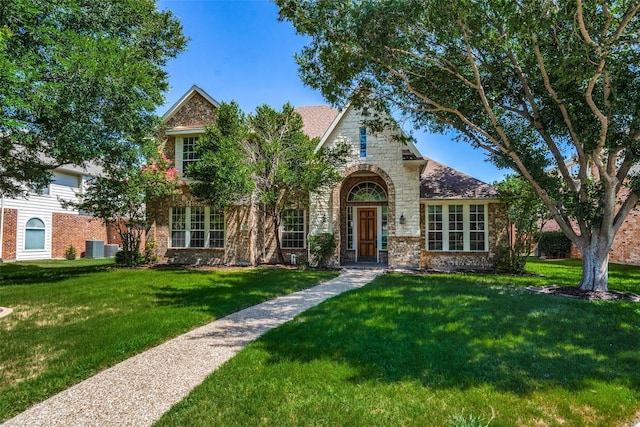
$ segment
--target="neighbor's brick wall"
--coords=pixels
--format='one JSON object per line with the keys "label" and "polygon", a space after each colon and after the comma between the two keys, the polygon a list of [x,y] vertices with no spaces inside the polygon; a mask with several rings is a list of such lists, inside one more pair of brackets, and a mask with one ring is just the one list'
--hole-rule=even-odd
{"label": "neighbor's brick wall", "polygon": [[70,214],[52,213],[52,258],[64,258],[64,251],[72,244],[80,257],[85,255],[86,240],[102,240],[106,245],[109,241],[109,237],[106,228],[99,219],[90,216]]}
{"label": "neighbor's brick wall", "polygon": [[3,246],[2,255],[3,260],[16,260],[16,253],[17,223],[17,209],[8,209],[4,208],[3,227],[3,242],[0,242]]}

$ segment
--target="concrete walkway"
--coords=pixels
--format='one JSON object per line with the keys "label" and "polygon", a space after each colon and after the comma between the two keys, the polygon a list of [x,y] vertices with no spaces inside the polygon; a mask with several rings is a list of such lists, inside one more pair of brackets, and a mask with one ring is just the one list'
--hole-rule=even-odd
{"label": "concrete walkway", "polygon": [[212,372],[232,357],[247,344],[255,340],[267,331],[288,321],[301,312],[343,292],[363,286],[375,278],[383,270],[345,270],[339,277],[312,288],[274,299],[232,314],[187,333],[124,361],[60,393],[5,422],[2,426],[67,426],[149,426],[183,398]]}

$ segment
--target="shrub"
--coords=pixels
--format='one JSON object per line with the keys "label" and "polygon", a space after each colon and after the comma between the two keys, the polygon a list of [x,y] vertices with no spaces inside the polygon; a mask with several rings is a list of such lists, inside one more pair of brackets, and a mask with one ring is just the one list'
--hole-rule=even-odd
{"label": "shrub", "polygon": [[128,257],[126,251],[121,250],[116,253],[115,258],[115,262],[119,265],[131,267],[139,265],[144,263],[144,257],[141,253],[137,252],[131,253]]}
{"label": "shrub", "polygon": [[73,245],[69,245],[69,246],[64,252],[64,256],[66,260],[75,260],[77,257],[77,251]]}
{"label": "shrub", "polygon": [[334,254],[336,247],[336,242],[332,233],[322,233],[311,236],[309,240],[310,244],[310,252],[318,266],[324,266],[330,256]]}
{"label": "shrub", "polygon": [[543,232],[538,243],[538,247],[539,251],[552,258],[563,258],[569,255],[571,247],[571,241],[561,232],[556,231],[552,232]]}
{"label": "shrub", "polygon": [[494,270],[498,273],[502,273],[521,274],[525,272],[526,258],[518,255],[508,246],[499,246],[496,251],[493,261]]}
{"label": "shrub", "polygon": [[155,241],[153,240],[148,240],[145,242],[144,255],[144,263],[148,264],[152,264],[156,263],[159,259],[159,258],[156,254],[155,250],[157,245]]}

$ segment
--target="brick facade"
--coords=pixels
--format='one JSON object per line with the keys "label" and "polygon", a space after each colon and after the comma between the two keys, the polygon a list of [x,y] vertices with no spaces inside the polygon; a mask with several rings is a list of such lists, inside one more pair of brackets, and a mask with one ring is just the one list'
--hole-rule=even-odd
{"label": "brick facade", "polygon": [[52,213],[52,237],[51,258],[64,258],[64,251],[71,245],[75,248],[79,257],[85,257],[86,240],[100,240],[107,244],[111,242],[106,228],[100,220],[90,216],[72,214]]}
{"label": "brick facade", "polygon": [[3,242],[0,242],[2,245],[2,260],[5,261],[16,260],[17,230],[17,217],[18,211],[15,209],[8,209],[4,208],[3,225]]}

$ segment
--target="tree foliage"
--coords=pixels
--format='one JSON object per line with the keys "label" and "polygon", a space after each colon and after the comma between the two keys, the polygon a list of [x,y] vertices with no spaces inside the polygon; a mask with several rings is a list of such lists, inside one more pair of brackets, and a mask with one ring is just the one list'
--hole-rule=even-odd
{"label": "tree foliage", "polygon": [[271,218],[279,260],[283,261],[279,232],[282,214],[285,209],[298,207],[308,202],[308,195],[322,187],[334,185],[342,178],[336,167],[345,162],[348,147],[341,145],[327,149],[316,150],[318,140],[309,138],[303,131],[303,120],[288,102],[279,111],[267,105],[260,105],[253,114],[245,115],[234,102],[228,104],[224,103],[218,108],[215,127],[207,129],[205,136],[196,144],[196,151],[201,160],[188,170],[189,176],[194,179],[192,186],[195,195],[219,207],[232,202],[248,202],[259,208]]}
{"label": "tree foliage", "polygon": [[509,218],[514,227],[514,239],[509,249],[506,270],[513,273],[524,273],[527,259],[531,254],[531,249],[537,242],[540,236],[540,231],[548,219],[548,211],[541,200],[527,181],[519,175],[507,175],[503,180],[494,184],[501,192],[501,199],[509,205]]}
{"label": "tree foliage", "polygon": [[122,151],[117,146],[131,145],[145,137],[156,123],[155,109],[163,103],[163,92],[167,90],[167,76],[163,66],[183,49],[186,43],[180,24],[170,12],[158,11],[154,0],[5,0],[0,3],[0,193],[6,196],[22,196],[29,185],[45,186],[50,178],[48,170],[63,164],[82,164],[86,161],[104,161],[114,151]]}
{"label": "tree foliage", "polygon": [[159,150],[155,142],[146,138],[139,146],[140,150],[128,150],[107,166],[104,175],[95,178],[84,191],[78,194],[79,202],[67,202],[67,204],[92,215],[101,220],[104,224],[117,232],[122,243],[122,263],[128,266],[139,264],[143,258],[141,254],[141,244],[143,237],[147,236],[147,242],[151,223],[147,216],[146,207],[148,203],[156,202],[171,194],[179,194],[183,182],[169,160]]}
{"label": "tree foliage", "polygon": [[582,251],[583,265],[582,289],[607,290],[607,257],[614,237],[627,215],[637,205],[640,180],[634,172],[640,160],[640,47],[640,5],[636,0],[570,1],[434,0],[326,1],[275,0],[280,7],[280,19],[289,19],[300,33],[310,36],[312,40],[297,57],[304,82],[320,90],[331,102],[351,101],[374,110],[392,109],[410,117],[418,127],[439,131],[456,131],[460,139],[485,150],[497,165],[513,168],[530,183],[564,233]]}

